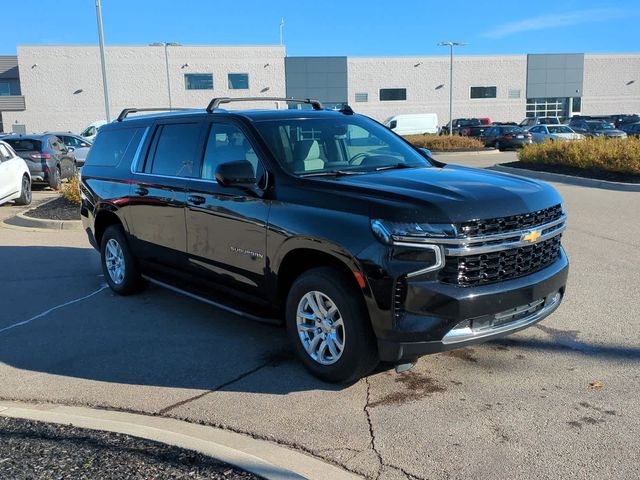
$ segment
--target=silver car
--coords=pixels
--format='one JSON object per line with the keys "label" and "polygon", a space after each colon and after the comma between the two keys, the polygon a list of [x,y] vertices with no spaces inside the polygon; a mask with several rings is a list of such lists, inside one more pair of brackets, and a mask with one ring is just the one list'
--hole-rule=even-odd
{"label": "silver car", "polygon": [[72,152],[76,159],[76,165],[81,168],[84,164],[89,151],[92,145],[91,141],[80,136],[67,132],[48,132],[57,136],[71,152]]}
{"label": "silver car", "polygon": [[546,140],[554,141],[559,140],[567,141],[584,139],[584,136],[576,132],[567,125],[538,125],[529,129],[528,131],[532,136],[533,143],[541,143]]}

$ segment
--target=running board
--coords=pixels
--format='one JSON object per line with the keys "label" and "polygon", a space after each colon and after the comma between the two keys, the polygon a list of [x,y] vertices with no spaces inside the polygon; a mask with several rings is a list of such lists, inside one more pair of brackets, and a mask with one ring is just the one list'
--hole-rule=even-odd
{"label": "running board", "polygon": [[214,301],[205,297],[193,293],[175,286],[153,278],[147,275],[142,275],[143,278],[152,283],[164,288],[210,305],[225,311],[257,322],[277,325],[281,325],[282,321],[278,319],[257,316],[252,314]]}

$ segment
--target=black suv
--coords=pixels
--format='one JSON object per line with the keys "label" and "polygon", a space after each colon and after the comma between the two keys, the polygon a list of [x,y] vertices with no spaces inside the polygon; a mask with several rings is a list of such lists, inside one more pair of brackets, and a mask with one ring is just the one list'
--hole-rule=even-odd
{"label": "black suv", "polygon": [[101,252],[103,272],[112,290],[124,296],[138,291],[147,280],[252,318],[284,320],[293,347],[303,364],[318,377],[333,382],[349,382],[369,373],[381,360],[405,367],[421,355],[461,347],[500,337],[534,324],[553,312],[563,299],[569,264],[560,243],[566,220],[560,195],[549,185],[515,176],[439,163],[380,124],[347,108],[327,112],[317,100],[268,99],[312,104],[313,109],[224,111],[218,105],[239,99],[214,99],[205,110],[126,117],[136,109],[124,110],[116,121],[104,126],[90,152],[81,179],[83,221],[91,243]]}

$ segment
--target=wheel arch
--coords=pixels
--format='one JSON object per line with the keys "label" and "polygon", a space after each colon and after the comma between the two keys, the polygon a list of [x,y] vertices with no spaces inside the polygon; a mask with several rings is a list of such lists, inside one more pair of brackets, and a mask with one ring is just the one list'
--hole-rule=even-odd
{"label": "wheel arch", "polygon": [[106,229],[110,226],[115,224],[120,225],[124,228],[124,224],[120,218],[113,209],[102,209],[96,213],[94,225],[94,235],[97,247],[101,246],[102,237]]}

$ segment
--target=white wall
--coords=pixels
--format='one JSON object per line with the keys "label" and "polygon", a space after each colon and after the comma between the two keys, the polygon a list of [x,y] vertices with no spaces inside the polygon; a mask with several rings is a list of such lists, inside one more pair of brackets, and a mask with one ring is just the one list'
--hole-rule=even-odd
{"label": "white wall", "polygon": [[[440,126],[448,123],[449,111],[449,55],[435,57],[349,57],[348,62],[349,102],[358,113],[362,113],[381,121],[394,114],[409,113],[437,113]],[[453,117],[488,117],[495,121],[521,121],[525,114],[527,55],[507,56],[456,56],[454,62]],[[379,88],[407,88],[407,101],[379,101]],[[497,99],[470,99],[470,86],[497,86]],[[368,93],[369,102],[355,102],[355,93]],[[508,99],[508,89],[520,89],[520,99]]]}
{"label": "white wall", "polygon": [[[627,113],[640,113],[640,55],[634,54],[600,55],[589,54],[585,56],[582,113],[586,115],[597,115]],[[630,85],[626,84],[633,81]]]}
{"label": "white wall", "polygon": [[[68,130],[78,132],[89,123],[105,117],[99,50],[97,46],[18,46],[18,54],[21,88],[26,100],[26,110],[22,112],[3,112],[3,118],[6,131],[16,122],[26,124],[27,132],[41,132],[47,130]],[[231,47],[205,46],[169,47],[169,65],[173,107],[205,107],[213,97],[230,96],[285,96],[284,59],[284,48],[279,46],[253,46]],[[111,46],[106,48],[106,61],[112,119],[125,107],[168,107],[168,100],[164,48],[147,46]],[[184,73],[214,73],[214,90],[185,90]],[[249,73],[249,90],[228,90],[227,73]],[[257,105],[241,104],[244,108]],[[81,89],[81,93],[73,93]]]}

